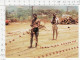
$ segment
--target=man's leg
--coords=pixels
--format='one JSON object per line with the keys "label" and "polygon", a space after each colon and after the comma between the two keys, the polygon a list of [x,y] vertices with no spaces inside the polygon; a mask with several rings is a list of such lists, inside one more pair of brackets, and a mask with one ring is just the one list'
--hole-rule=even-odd
{"label": "man's leg", "polygon": [[56,24],[56,40],[58,36],[58,28]]}
{"label": "man's leg", "polygon": [[56,28],[56,40],[58,36],[58,32]]}
{"label": "man's leg", "polygon": [[33,31],[31,31],[31,35],[30,46],[29,48],[32,48],[33,38],[33,34],[34,36]]}
{"label": "man's leg", "polygon": [[36,42],[35,47],[37,47],[38,43],[38,32],[35,33]]}
{"label": "man's leg", "polygon": [[54,41],[55,29],[55,25],[52,26],[53,32],[53,39]]}
{"label": "man's leg", "polygon": [[55,30],[54,28],[53,31],[53,39],[54,41]]}

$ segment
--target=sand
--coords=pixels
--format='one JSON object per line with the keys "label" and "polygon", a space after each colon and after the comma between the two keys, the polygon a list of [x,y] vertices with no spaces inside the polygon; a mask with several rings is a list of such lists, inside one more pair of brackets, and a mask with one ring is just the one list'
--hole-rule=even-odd
{"label": "sand", "polygon": [[[49,23],[47,23],[45,24],[46,28],[44,29],[40,29],[39,35],[38,40],[39,38],[38,42],[38,46],[39,47],[35,48],[35,39],[34,37],[33,48],[29,49],[28,47],[30,46],[30,34],[28,34],[27,35],[26,30],[30,29],[30,22],[26,22],[28,23],[11,23],[11,24],[6,26],[6,44],[5,42],[6,48],[5,46],[6,50],[6,57],[9,58],[78,58],[78,25],[58,25],[58,36],[57,40],[52,40],[52,25]],[[69,27],[71,28],[68,28]]]}

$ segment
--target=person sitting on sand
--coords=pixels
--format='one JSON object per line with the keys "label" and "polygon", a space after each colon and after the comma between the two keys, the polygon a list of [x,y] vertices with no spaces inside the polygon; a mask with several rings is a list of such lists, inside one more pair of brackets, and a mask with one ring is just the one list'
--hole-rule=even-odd
{"label": "person sitting on sand", "polygon": [[35,34],[36,42],[35,47],[37,47],[38,41],[39,30],[40,22],[37,18],[37,14],[33,14],[33,18],[32,22],[30,26],[32,27],[31,30],[31,34],[30,47],[28,48],[32,48],[33,38],[34,33]]}
{"label": "person sitting on sand", "polygon": [[57,29],[58,31],[57,22],[58,24],[58,19],[57,19],[55,14],[53,14],[53,17],[51,21],[53,33],[53,39],[54,41],[54,36],[56,31],[56,38],[57,40],[58,33]]}

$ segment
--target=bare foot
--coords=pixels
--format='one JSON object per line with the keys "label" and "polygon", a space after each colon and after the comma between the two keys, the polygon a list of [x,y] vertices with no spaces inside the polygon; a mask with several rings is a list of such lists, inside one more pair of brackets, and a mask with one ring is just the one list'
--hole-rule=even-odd
{"label": "bare foot", "polygon": [[51,40],[55,40],[57,39],[53,39]]}
{"label": "bare foot", "polygon": [[30,48],[32,48],[32,46],[27,47]]}

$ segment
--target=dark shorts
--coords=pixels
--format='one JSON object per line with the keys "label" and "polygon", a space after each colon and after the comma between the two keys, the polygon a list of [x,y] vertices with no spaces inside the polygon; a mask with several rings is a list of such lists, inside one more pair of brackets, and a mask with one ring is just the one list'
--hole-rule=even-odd
{"label": "dark shorts", "polygon": [[33,28],[32,32],[31,30],[31,35],[35,34],[37,37],[39,33],[39,28]]}
{"label": "dark shorts", "polygon": [[40,30],[38,28],[34,28],[33,31],[34,32],[38,32]]}

